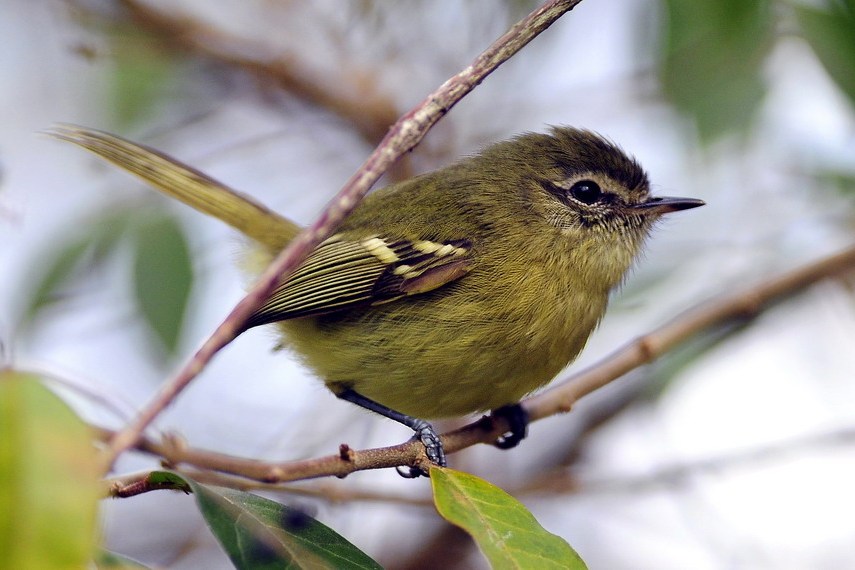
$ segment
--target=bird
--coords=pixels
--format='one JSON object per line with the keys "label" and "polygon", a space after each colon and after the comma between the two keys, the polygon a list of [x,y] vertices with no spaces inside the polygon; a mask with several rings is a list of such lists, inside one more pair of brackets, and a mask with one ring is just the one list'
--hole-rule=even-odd
{"label": "bird", "polygon": [[[549,382],[580,353],[605,313],[611,292],[623,282],[654,225],[663,215],[704,205],[701,199],[651,196],[649,178],[639,163],[614,143],[593,131],[558,125],[546,133],[525,133],[489,146],[450,165],[374,191],[361,202],[331,237],[322,242],[249,318],[241,331],[264,325],[277,326],[282,341],[336,396],[411,427],[425,446],[427,458],[438,466],[447,464],[440,437],[429,420],[489,411],[507,418],[512,428],[495,443],[502,448],[513,447],[526,436],[527,416],[518,401]],[[64,124],[49,131],[52,136],[76,144],[142,178],[161,191],[231,225],[252,241],[244,265],[259,272],[302,231],[299,225],[187,165],[159,151],[95,129]]]}

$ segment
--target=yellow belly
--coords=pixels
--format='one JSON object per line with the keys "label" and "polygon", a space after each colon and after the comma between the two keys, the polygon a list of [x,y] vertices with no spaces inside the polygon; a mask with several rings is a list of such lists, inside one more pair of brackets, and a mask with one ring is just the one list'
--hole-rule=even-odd
{"label": "yellow belly", "polygon": [[605,309],[606,296],[577,295],[563,283],[555,283],[527,304],[514,297],[512,288],[483,299],[467,293],[465,277],[454,292],[434,292],[350,313],[286,321],[279,323],[294,349],[334,392],[348,388],[397,411],[424,419],[458,416],[511,404],[548,382],[579,353]]}

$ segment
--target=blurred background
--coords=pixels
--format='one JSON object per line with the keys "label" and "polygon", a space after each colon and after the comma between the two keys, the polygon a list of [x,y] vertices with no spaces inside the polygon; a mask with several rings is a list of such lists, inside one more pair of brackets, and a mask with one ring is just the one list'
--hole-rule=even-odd
{"label": "blurred background", "polygon": [[[308,223],[366,157],[395,119],[464,66],[537,3],[529,1],[328,1],[6,0],[0,19],[0,110],[0,353],[3,364],[46,372],[88,422],[114,428],[123,425],[223,319],[249,283],[234,265],[242,242],[231,230],[149,190],[129,176],[75,148],[37,133],[60,121],[108,130],[164,151],[302,223]],[[493,141],[558,123],[602,132],[637,157],[649,172],[656,194],[698,197],[709,204],[663,222],[574,369],[584,367],[701,301],[748,286],[851,245],[855,218],[855,3],[851,0],[586,0],[496,72],[445,117],[386,178],[392,180],[440,167]],[[482,446],[451,456],[451,465],[491,480],[524,501],[545,528],[566,538],[592,568],[838,568],[855,566],[855,377],[855,308],[851,278],[819,283],[749,321],[721,325],[582,401],[572,413],[533,424],[528,441],[509,453]],[[357,448],[403,442],[409,431],[338,401],[285,352],[273,353],[272,333],[255,328],[227,347],[149,432],[178,432],[191,446],[273,461],[333,454],[341,441]],[[429,498],[427,480],[404,481],[393,472],[365,472],[325,483],[329,498],[277,497],[318,517],[389,568],[477,568],[486,565],[468,538],[439,519],[432,509],[395,502],[395,496]],[[144,562],[175,569],[231,567],[187,496],[152,493],[102,505],[106,547]],[[155,467],[151,457],[129,453],[116,465],[119,474]],[[387,494],[387,501],[334,501],[335,495],[359,489]]]}

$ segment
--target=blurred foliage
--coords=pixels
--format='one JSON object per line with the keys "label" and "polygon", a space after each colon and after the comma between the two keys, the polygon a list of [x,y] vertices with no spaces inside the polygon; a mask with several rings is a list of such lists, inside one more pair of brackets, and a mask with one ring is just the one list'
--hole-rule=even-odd
{"label": "blurred foliage", "polygon": [[792,9],[802,34],[832,79],[855,105],[855,0],[827,0],[818,6],[769,0],[662,0],[661,28],[657,31],[660,48],[659,77],[663,94],[676,109],[693,121],[702,142],[709,142],[722,135],[732,132],[746,132],[759,108],[766,90],[762,69],[777,39],[778,20],[786,7]]}
{"label": "blurred foliage", "polygon": [[140,563],[125,556],[108,551],[103,550],[98,552],[93,562],[95,570],[136,570],[148,568],[149,567]]}
{"label": "blurred foliage", "polygon": [[179,74],[178,68],[180,60],[172,48],[129,22],[117,22],[110,35],[111,43],[111,60],[113,64],[110,88],[111,105],[116,123],[121,127],[126,128],[145,121],[154,110],[160,98],[164,96],[169,86]]}
{"label": "blurred foliage", "polygon": [[145,220],[135,229],[133,246],[134,250],[134,292],[138,307],[146,322],[159,340],[168,355],[174,356],[178,347],[193,280],[192,262],[187,237],[181,224],[171,215],[161,213]]}
{"label": "blurred foliage", "polygon": [[91,297],[102,288],[97,281],[121,246],[129,242],[133,257],[133,298],[142,317],[158,340],[155,346],[161,356],[171,357],[176,354],[181,335],[194,278],[192,262],[187,235],[179,221],[167,212],[153,212],[143,215],[135,208],[129,206],[121,209],[103,211],[84,222],[79,223],[65,236],[56,240],[61,246],[39,258],[34,270],[33,283],[27,283],[21,323],[23,332],[30,331],[51,316],[46,310],[83,297]]}
{"label": "blurred foliage", "polygon": [[96,542],[96,512],[100,488],[95,450],[91,442],[92,434],[76,414],[33,375],[6,370],[0,372],[0,492],[0,568],[18,569],[65,568],[85,568],[94,556]]}
{"label": "blurred foliage", "polygon": [[838,193],[851,199],[855,198],[855,173],[849,172],[844,172],[833,170],[821,170],[815,176],[823,185],[831,188]]}
{"label": "blurred foliage", "polygon": [[663,92],[679,111],[693,119],[702,140],[709,141],[720,135],[745,128],[759,107],[765,91],[761,73],[765,58],[773,44],[774,21],[771,0],[664,0],[662,27],[660,34],[662,49],[659,73]]}
{"label": "blurred foliage", "polygon": [[564,539],[545,530],[523,504],[503,490],[476,476],[446,468],[431,467],[430,476],[436,509],[445,519],[461,528],[471,535],[494,568],[585,569],[586,565],[579,556]]}
{"label": "blurred foliage", "polygon": [[801,29],[804,36],[831,77],[848,97],[851,103],[855,104],[855,0],[827,0],[823,8],[801,5],[794,6]]}
{"label": "blurred foliage", "polygon": [[90,221],[81,224],[70,234],[55,240],[49,252],[37,258],[35,282],[26,284],[27,296],[23,304],[22,325],[27,329],[35,324],[42,311],[63,301],[71,289],[84,287],[85,282],[101,271],[110,253],[114,250],[130,220],[131,212],[123,209],[116,211],[105,211],[98,214]]}

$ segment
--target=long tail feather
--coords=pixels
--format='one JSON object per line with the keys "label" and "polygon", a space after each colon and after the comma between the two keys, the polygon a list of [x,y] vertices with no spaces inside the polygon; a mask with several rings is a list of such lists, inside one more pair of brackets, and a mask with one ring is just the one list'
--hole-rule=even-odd
{"label": "long tail feather", "polygon": [[74,125],[58,125],[45,132],[50,136],[79,146],[139,177],[157,189],[208,215],[214,216],[274,252],[280,250],[296,236],[300,229],[296,224],[243,195],[200,172],[158,151],[105,132]]}

